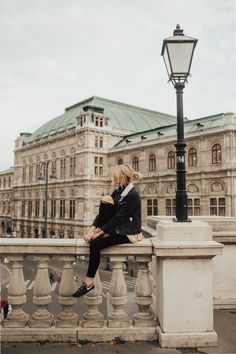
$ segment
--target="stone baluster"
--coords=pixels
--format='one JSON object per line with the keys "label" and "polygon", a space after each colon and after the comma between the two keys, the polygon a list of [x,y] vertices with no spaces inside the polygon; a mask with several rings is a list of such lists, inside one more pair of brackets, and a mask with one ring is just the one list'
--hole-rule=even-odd
{"label": "stone baluster", "polygon": [[36,311],[33,313],[32,318],[30,322],[30,327],[35,328],[39,328],[41,327],[46,328],[52,326],[54,316],[48,311],[48,305],[52,302],[51,291],[51,285],[49,280],[48,269],[48,262],[50,258],[43,255],[39,257],[35,256],[34,259],[38,261],[37,273],[36,278],[35,284],[33,290],[33,302],[37,307]]}
{"label": "stone baluster", "polygon": [[78,322],[78,315],[73,312],[73,307],[77,302],[76,298],[72,297],[72,293],[76,291],[76,285],[74,280],[73,269],[73,263],[75,260],[75,256],[63,256],[59,259],[64,262],[63,270],[59,287],[59,295],[58,299],[63,309],[61,313],[59,314],[55,323],[56,327],[76,327]]}
{"label": "stone baluster", "polygon": [[94,281],[95,289],[87,294],[86,294],[84,298],[84,302],[88,305],[88,311],[83,315],[83,319],[81,323],[82,328],[83,327],[90,328],[99,328],[104,326],[104,317],[102,313],[98,310],[99,305],[102,303],[102,288],[100,280],[99,274],[97,271]]}
{"label": "stone baluster", "polygon": [[7,318],[3,323],[3,327],[21,327],[19,328],[25,327],[28,321],[29,315],[24,312],[22,308],[26,301],[26,288],[23,271],[23,256],[10,256],[9,259],[12,264],[10,282],[8,289],[8,301],[12,306],[12,310],[7,317]]}
{"label": "stone baluster", "polygon": [[110,256],[110,260],[112,264],[112,268],[113,270],[110,285],[109,295],[110,299],[110,303],[112,304],[113,308],[112,312],[108,315],[108,327],[113,328],[124,327],[128,327],[129,323],[128,316],[123,307],[127,302],[127,289],[124,276],[123,269],[123,263],[127,258],[124,256]]}
{"label": "stone baluster", "polygon": [[149,274],[149,269],[148,264],[151,260],[151,256],[136,256],[136,262],[138,262],[138,273],[136,285],[135,289],[136,295],[136,302],[138,306],[139,310],[133,316],[133,322],[136,327],[146,327],[155,326],[156,322],[153,314],[149,306],[152,304],[152,285],[151,280]]}

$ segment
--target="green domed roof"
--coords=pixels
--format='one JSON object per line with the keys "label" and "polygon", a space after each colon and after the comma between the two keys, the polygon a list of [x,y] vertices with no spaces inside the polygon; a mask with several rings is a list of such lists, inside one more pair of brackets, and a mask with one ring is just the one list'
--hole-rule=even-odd
{"label": "green domed roof", "polygon": [[104,109],[104,116],[111,118],[111,127],[121,130],[126,134],[151,129],[176,123],[176,117],[151,110],[118,102],[111,100],[93,96],[65,109],[65,113],[49,121],[39,128],[32,134],[29,136],[24,136],[24,142],[27,143],[65,131],[76,126],[76,117],[83,111],[83,107],[88,106],[100,107]]}

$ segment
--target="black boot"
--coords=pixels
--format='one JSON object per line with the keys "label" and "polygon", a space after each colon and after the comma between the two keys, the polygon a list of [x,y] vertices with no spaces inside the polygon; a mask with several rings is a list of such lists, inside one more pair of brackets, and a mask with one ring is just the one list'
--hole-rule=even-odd
{"label": "black boot", "polygon": [[72,296],[78,298],[86,294],[95,288],[95,287],[93,283],[88,286],[84,281],[77,291],[72,294]]}

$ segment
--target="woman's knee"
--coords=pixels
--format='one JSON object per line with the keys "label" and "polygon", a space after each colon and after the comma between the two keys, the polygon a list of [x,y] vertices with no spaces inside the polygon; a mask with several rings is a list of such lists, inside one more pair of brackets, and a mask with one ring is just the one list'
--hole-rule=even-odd
{"label": "woman's knee", "polygon": [[111,203],[109,204],[114,204],[114,200],[113,199],[110,195],[105,195],[107,196],[103,196],[101,200],[102,202]]}

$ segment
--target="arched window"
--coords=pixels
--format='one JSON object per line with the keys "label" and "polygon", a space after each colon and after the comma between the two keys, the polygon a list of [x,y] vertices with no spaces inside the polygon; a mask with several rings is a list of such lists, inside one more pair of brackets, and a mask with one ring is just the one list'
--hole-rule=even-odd
{"label": "arched window", "polygon": [[221,145],[217,143],[212,146],[212,164],[216,164],[221,162],[222,160],[222,154]]}
{"label": "arched window", "polygon": [[156,158],[154,154],[151,154],[149,157],[149,171],[155,171],[156,169]]}
{"label": "arched window", "polygon": [[120,158],[120,160],[119,158],[117,163],[118,165],[123,164],[123,159]]}
{"label": "arched window", "polygon": [[188,165],[189,167],[194,166],[198,165],[197,164],[197,150],[194,148],[190,148],[188,152]]}
{"label": "arched window", "polygon": [[175,155],[174,151],[170,151],[168,154],[167,159],[167,168],[170,169],[174,169],[175,167]]}
{"label": "arched window", "polygon": [[136,172],[139,171],[139,159],[136,157],[135,156],[132,160],[132,167]]}

